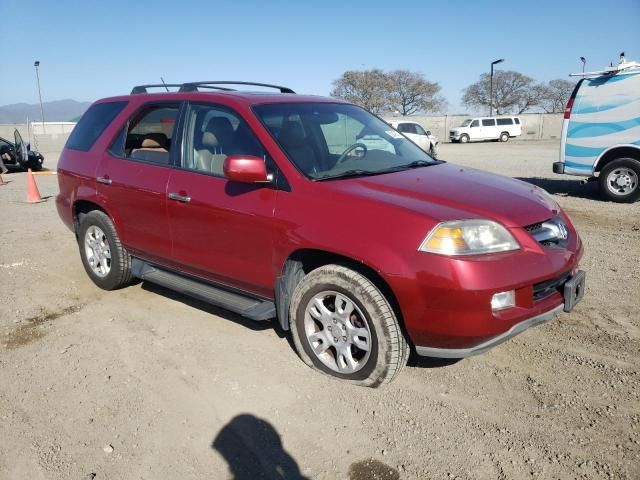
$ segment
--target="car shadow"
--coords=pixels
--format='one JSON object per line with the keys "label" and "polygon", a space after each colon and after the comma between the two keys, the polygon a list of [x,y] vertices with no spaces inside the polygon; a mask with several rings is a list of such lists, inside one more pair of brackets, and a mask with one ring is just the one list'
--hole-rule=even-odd
{"label": "car shadow", "polygon": [[568,197],[572,197],[581,198],[599,201],[606,201],[599,190],[598,183],[593,181],[585,183],[580,180],[553,179],[537,177],[516,177],[516,179],[524,181],[542,188],[551,194]]}
{"label": "car shadow", "polygon": [[441,368],[450,366],[455,364],[461,361],[461,358],[446,358],[426,357],[420,356],[412,350],[409,357],[407,364],[408,367],[431,369],[436,368]]}
{"label": "car shadow", "polygon": [[[141,288],[146,291],[164,296],[166,298],[177,301],[185,305],[236,323],[253,331],[261,331],[273,329],[278,337],[287,341],[291,349],[295,352],[296,348],[291,335],[283,329],[275,318],[267,321],[255,321],[225,309],[191,297],[189,296],[147,281],[141,281]],[[427,357],[418,356],[412,348],[407,364],[407,366],[417,368],[440,368],[452,365],[460,361],[462,359],[454,359]]]}
{"label": "car shadow", "polygon": [[241,414],[236,416],[218,432],[210,447],[219,453],[226,461],[233,479],[238,480],[271,479],[309,480],[308,477],[303,476],[295,459],[284,449],[280,435],[272,425],[267,421],[250,414]]}
{"label": "car shadow", "polygon": [[273,328],[281,339],[287,335],[276,321],[258,321],[252,320],[225,309],[194,298],[189,296],[147,281],[141,281],[141,289],[151,292],[179,302],[188,306],[225,319],[241,325],[253,331],[261,331]]}

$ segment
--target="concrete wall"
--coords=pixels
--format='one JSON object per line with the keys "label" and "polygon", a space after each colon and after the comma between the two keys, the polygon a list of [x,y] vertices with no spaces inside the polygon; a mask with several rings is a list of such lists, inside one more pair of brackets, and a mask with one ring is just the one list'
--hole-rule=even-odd
{"label": "concrete wall", "polygon": [[[517,116],[521,119],[522,125],[522,134],[518,139],[525,140],[559,139],[561,134],[563,114],[521,114]],[[430,130],[439,138],[441,142],[448,142],[448,133],[450,129],[460,125],[466,118],[474,118],[471,116],[426,116],[416,115],[411,117],[391,116],[382,116],[388,120],[396,120],[404,118],[420,123],[426,129]]]}

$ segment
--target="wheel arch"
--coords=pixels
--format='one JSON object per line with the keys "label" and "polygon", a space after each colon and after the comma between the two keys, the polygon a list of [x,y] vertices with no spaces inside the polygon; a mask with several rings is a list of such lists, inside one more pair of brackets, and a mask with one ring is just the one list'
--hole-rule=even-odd
{"label": "wheel arch", "polygon": [[328,264],[337,264],[350,268],[366,277],[382,292],[389,302],[397,318],[404,335],[407,340],[409,339],[405,327],[399,303],[393,290],[381,274],[373,267],[363,262],[347,256],[326,250],[303,248],[292,252],[285,260],[276,281],[275,290],[277,317],[280,325],[284,330],[289,330],[289,304],[295,288],[304,275],[315,269]]}
{"label": "wheel arch", "polygon": [[632,144],[625,144],[621,145],[617,145],[610,147],[599,155],[594,164],[594,172],[600,172],[610,162],[619,158],[629,157],[634,159],[640,161],[640,146]]}
{"label": "wheel arch", "polygon": [[103,207],[96,203],[90,200],[81,199],[74,202],[72,208],[72,215],[75,235],[78,236],[79,226],[80,220],[83,214],[86,214],[92,211],[97,210],[102,212],[113,220],[111,216]]}

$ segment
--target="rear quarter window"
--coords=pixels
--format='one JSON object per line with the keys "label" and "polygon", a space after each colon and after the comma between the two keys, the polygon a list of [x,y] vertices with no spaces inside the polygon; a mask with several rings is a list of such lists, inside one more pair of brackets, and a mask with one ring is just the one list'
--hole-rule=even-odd
{"label": "rear quarter window", "polygon": [[65,148],[82,151],[89,151],[100,136],[111,122],[124,108],[128,104],[125,101],[94,104],[87,110],[73,130],[66,144]]}

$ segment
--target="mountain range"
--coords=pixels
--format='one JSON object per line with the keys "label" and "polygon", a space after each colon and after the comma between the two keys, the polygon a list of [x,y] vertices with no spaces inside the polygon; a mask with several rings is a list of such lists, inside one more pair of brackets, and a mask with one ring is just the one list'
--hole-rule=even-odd
{"label": "mountain range", "polygon": [[[43,106],[45,121],[76,121],[92,103],[88,102],[81,102],[69,99],[55,101],[43,102]],[[40,104],[17,103],[8,105],[0,106],[0,124],[26,123],[27,121],[40,121],[41,117]]]}

